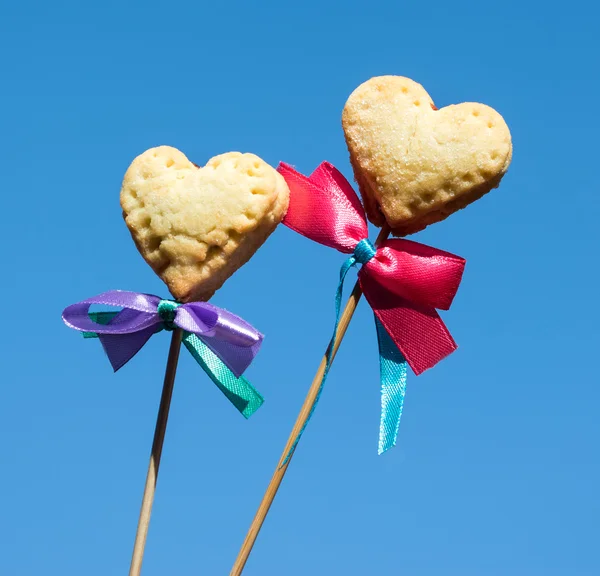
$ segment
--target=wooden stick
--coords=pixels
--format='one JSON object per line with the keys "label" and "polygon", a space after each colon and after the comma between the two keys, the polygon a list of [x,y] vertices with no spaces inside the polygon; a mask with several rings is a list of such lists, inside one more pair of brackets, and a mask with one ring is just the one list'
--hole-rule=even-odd
{"label": "wooden stick", "polygon": [[[285,464],[285,459],[292,448],[298,435],[305,425],[317,399],[319,390],[324,376],[327,360],[327,351],[322,359],[295,424],[288,439],[282,455],[253,520],[229,576],[240,576],[244,568],[262,526],[293,457],[293,452]],[[359,283],[357,281],[341,315],[335,340],[332,344],[331,362],[332,364],[341,343],[361,297],[362,293]],[[388,226],[384,226],[377,237],[376,246],[380,245],[389,236],[390,230]]]}
{"label": "wooden stick", "polygon": [[178,328],[173,330],[164,381],[153,441],[150,459],[136,535],[129,576],[140,576],[155,491],[163,445],[167,424],[174,383],[183,334],[182,330]]}

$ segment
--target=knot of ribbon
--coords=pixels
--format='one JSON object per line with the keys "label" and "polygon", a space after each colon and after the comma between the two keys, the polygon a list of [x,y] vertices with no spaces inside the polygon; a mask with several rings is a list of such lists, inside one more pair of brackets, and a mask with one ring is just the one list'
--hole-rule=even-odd
{"label": "knot of ribbon", "polygon": [[376,254],[376,250],[374,246],[368,238],[364,238],[357,244],[354,250],[353,255],[356,261],[361,264],[365,264],[371,260]]}
{"label": "knot of ribbon", "polygon": [[170,331],[174,330],[175,326],[174,322],[176,314],[176,310],[179,305],[179,303],[169,300],[161,300],[157,307],[157,312],[163,323],[164,330]]}
{"label": "knot of ribbon", "polygon": [[[443,251],[405,239],[387,239],[376,248],[368,239],[368,227],[364,208],[350,184],[336,168],[328,163],[322,163],[308,178],[283,162],[278,168],[290,188],[290,205],[283,223],[297,232],[317,242],[351,255],[342,266],[336,296],[336,318],[333,335],[326,357],[327,361],[321,389],[330,368],[333,345],[336,339],[344,280],[349,269],[357,264],[362,265],[358,274],[361,289],[374,312],[379,348],[381,384],[381,413],[379,439],[379,455],[395,445],[404,401],[408,365],[418,375],[454,351],[457,347],[436,309],[449,310],[461,280],[465,264],[465,259]],[[303,430],[302,430],[287,458],[292,454]]]}
{"label": "knot of ribbon", "polygon": [[[152,335],[163,330],[173,330],[179,327],[183,332],[183,343],[196,361],[234,406],[248,419],[263,403],[263,398],[242,375],[259,351],[264,337],[256,329],[239,317],[223,309],[204,302],[193,302],[182,304],[152,295],[125,291],[113,290],[68,306],[63,312],[62,318],[67,326],[83,333],[84,338],[98,338],[102,345],[114,370],[119,370],[142,348]],[[97,305],[120,308],[120,311],[90,312],[91,305]]]}

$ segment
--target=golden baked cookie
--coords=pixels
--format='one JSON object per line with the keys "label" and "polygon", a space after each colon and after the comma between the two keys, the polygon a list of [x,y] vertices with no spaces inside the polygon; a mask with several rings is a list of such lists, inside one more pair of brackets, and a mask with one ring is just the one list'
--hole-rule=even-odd
{"label": "golden baked cookie", "polygon": [[214,157],[202,169],[191,163],[183,153],[172,147],[162,146],[146,151],[135,159],[125,174],[120,195],[125,221],[142,256],[167,285],[173,296],[181,302],[208,300],[227,278],[246,262],[274,230],[286,213],[289,200],[289,191],[285,179],[256,155],[231,152]]}
{"label": "golden baked cookie", "polygon": [[497,186],[510,164],[512,153],[511,134],[501,115],[486,105],[475,103],[462,103],[437,110],[428,94],[421,85],[407,78],[396,76],[383,76],[370,79],[352,93],[343,109],[342,122],[353,168],[369,218],[375,224],[382,227],[386,220],[394,234],[402,236],[416,232],[466,206]]}

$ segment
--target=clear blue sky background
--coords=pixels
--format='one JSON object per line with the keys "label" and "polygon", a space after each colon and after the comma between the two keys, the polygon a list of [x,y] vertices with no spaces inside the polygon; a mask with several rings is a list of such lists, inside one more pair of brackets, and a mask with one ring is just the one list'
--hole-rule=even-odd
{"label": "clear blue sky background", "polygon": [[[116,287],[166,295],[166,290],[137,253],[120,215],[120,180],[132,159],[149,147],[169,143],[200,164],[225,150],[253,151],[273,165],[282,159],[307,172],[327,158],[352,177],[339,118],[346,98],[362,81],[379,74],[404,74],[424,84],[439,107],[464,100],[485,102],[504,114],[514,137],[514,160],[501,188],[462,212],[418,235],[416,239],[464,256],[469,262],[455,305],[444,317],[461,349],[419,379],[411,375],[397,449],[377,457],[379,397],[375,330],[369,308],[363,301],[341,349],[315,417],[305,435],[245,572],[249,576],[349,575],[474,576],[590,576],[600,574],[599,376],[598,247],[598,8],[591,2],[572,1],[561,7],[543,2],[306,2],[13,2],[4,4],[0,24],[1,81],[0,141],[3,245],[0,413],[0,575],[5,576],[103,576],[127,573],[168,347],[168,335],[156,336],[128,366],[114,376],[97,341],[85,341],[62,324],[59,313],[68,304]],[[144,567],[144,576],[227,575],[329,339],[333,318],[333,296],[342,255],[280,228],[212,300],[246,318],[268,336],[248,375],[267,400],[251,421],[243,420],[185,352],[180,364]]]}

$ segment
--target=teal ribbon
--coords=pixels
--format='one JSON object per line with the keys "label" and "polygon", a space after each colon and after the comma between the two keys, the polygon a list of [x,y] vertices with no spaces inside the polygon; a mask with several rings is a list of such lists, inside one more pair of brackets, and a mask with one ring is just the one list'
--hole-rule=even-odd
{"label": "teal ribbon", "polygon": [[392,340],[380,321],[375,316],[375,321],[378,340],[380,367],[381,393],[381,410],[378,451],[379,455],[395,446],[401,418],[406,388],[408,367],[407,361]]}
{"label": "teal ribbon", "polygon": [[[233,373],[213,351],[194,334],[183,330],[183,343],[192,356],[214,383],[234,406],[245,418],[249,418],[263,403],[264,399],[245,377],[236,377]],[[158,311],[163,321],[161,325],[157,325],[157,333],[163,330],[171,331],[176,327],[172,324],[175,316],[175,310],[179,304],[169,300],[163,300],[159,303]],[[89,312],[88,314],[91,320],[100,324],[107,325],[119,312]],[[98,334],[91,332],[83,332],[83,338],[98,338]]]}
{"label": "teal ribbon", "polygon": [[[381,454],[395,445],[399,428],[406,387],[408,363],[376,316],[375,321],[378,339],[380,366],[381,396],[381,410],[378,454]],[[333,333],[327,350],[325,371],[314,403],[306,421],[281,465],[285,466],[293,454],[301,437],[313,414],[320,397],[330,369],[334,344],[336,340],[340,317],[344,283],[349,270],[358,264],[365,264],[376,255],[376,249],[366,237],[357,244],[352,255],[343,264],[340,270],[340,275],[335,297],[335,321]]]}
{"label": "teal ribbon", "polygon": [[236,377],[215,353],[211,351],[196,335],[184,332],[183,343],[193,357],[214,383],[244,417],[249,418],[264,402],[263,398],[244,376]]}

